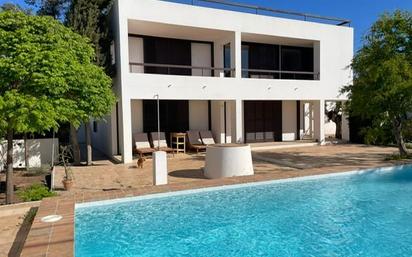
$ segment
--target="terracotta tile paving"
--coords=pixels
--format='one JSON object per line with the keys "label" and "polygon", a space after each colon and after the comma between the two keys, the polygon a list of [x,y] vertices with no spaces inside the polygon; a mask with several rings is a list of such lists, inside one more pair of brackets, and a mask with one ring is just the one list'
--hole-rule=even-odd
{"label": "terracotta tile paving", "polygon": [[[359,145],[334,145],[330,146],[294,148],[259,151],[253,153],[255,176],[236,177],[210,180],[203,177],[201,168],[204,164],[204,155],[182,155],[168,159],[169,184],[161,186],[152,186],[151,171],[152,167],[151,160],[146,160],[144,169],[139,169],[134,165],[115,165],[108,161],[101,161],[95,162],[95,166],[89,167],[74,167],[75,185],[71,192],[60,191],[61,196],[43,200],[35,219],[21,256],[47,256],[72,257],[74,248],[74,205],[78,203],[126,197],[165,192],[191,189],[278,179],[338,172],[375,167],[399,164],[407,162],[397,162],[385,161],[385,157],[397,152],[395,148],[383,147],[374,147]],[[52,214],[62,215],[63,219],[53,224],[42,223],[40,218]],[[60,168],[56,173],[56,187],[61,187],[61,179],[64,171]]]}

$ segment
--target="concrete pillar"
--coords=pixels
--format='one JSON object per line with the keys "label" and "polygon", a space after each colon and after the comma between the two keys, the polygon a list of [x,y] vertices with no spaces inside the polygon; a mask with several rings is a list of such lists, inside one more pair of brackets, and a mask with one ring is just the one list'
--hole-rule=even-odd
{"label": "concrete pillar", "polygon": [[114,12],[115,20],[119,21],[114,27],[115,42],[116,48],[116,55],[115,57],[117,69],[118,79],[115,79],[117,96],[120,100],[118,105],[119,111],[119,137],[120,149],[122,156],[122,163],[132,163],[132,140],[131,107],[131,102],[128,96],[126,79],[130,72],[129,63],[129,47],[128,24],[127,16],[120,15],[126,11],[120,8],[126,5],[119,5],[116,0],[114,7]]}
{"label": "concrete pillar", "polygon": [[110,135],[111,143],[110,147],[111,155],[117,155],[118,153],[117,131],[117,114],[118,116],[116,105],[112,108],[112,111],[110,117]]}
{"label": "concrete pillar", "polygon": [[243,111],[243,101],[238,99],[235,104],[235,130],[236,132],[234,136],[235,136],[235,141],[237,141],[233,143],[243,143],[244,141],[243,134],[244,136],[243,129],[244,118]]}
{"label": "concrete pillar", "polygon": [[321,62],[320,49],[320,42],[315,42],[313,46],[314,53],[314,68],[315,76],[318,76],[315,74],[319,74],[319,77],[316,77],[313,79],[317,80],[319,79],[320,81],[320,73],[321,65],[320,60]]}
{"label": "concrete pillar", "polygon": [[130,99],[125,99],[127,100],[122,99],[124,100],[119,103],[120,108],[119,125],[119,133],[121,149],[122,158],[122,162],[125,163],[130,163],[133,161],[132,148],[132,133],[131,110],[131,103]]}
{"label": "concrete pillar", "polygon": [[242,66],[241,59],[242,61],[242,56],[241,52],[242,52],[241,46],[242,42],[241,33],[240,31],[236,31],[235,34],[235,67],[236,71],[235,72],[236,76],[234,77],[239,78],[243,77],[242,76]]}
{"label": "concrete pillar", "polygon": [[224,121],[225,123],[224,116],[224,101],[216,100],[212,100],[211,103],[211,113],[212,127],[212,131],[216,141],[216,143],[225,143],[225,134]]}
{"label": "concrete pillar", "polygon": [[[349,122],[348,117],[344,111],[342,114],[342,140],[349,142],[350,140],[350,133]],[[344,104],[343,102],[342,104]]]}
{"label": "concrete pillar", "polygon": [[325,132],[324,128],[325,124],[325,101],[322,99],[318,101],[314,101],[314,126],[315,138],[322,146],[325,142]]}
{"label": "concrete pillar", "polygon": [[156,185],[164,185],[168,183],[167,159],[167,155],[166,152],[162,151],[157,151],[152,154],[153,162],[153,184]]}
{"label": "concrete pillar", "polygon": [[232,114],[233,116],[231,105],[232,105],[232,101],[225,101],[226,103],[226,124],[225,122],[226,126],[225,132],[226,130],[225,136],[226,138],[225,142],[228,143],[232,143]]}

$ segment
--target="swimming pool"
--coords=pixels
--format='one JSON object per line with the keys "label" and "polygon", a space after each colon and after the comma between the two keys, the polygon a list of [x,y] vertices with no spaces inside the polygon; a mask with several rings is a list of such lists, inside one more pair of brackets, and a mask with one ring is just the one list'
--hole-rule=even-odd
{"label": "swimming pool", "polygon": [[116,256],[256,256],[412,256],[412,166],[401,167],[380,169],[361,172],[260,183],[187,192],[182,192],[121,200],[77,205],[75,213],[75,257]]}

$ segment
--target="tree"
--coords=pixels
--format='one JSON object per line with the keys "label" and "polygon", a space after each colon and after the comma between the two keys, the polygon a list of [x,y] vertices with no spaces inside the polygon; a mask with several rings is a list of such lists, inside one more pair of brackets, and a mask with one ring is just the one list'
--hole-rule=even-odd
{"label": "tree", "polygon": [[337,139],[342,139],[342,103],[340,102],[336,102],[330,107],[333,107],[329,109],[325,109],[325,115],[327,116],[328,120],[333,122],[336,124],[335,137]]}
{"label": "tree", "polygon": [[404,140],[404,134],[412,108],[412,13],[398,10],[393,13],[387,13],[381,16],[372,26],[369,32],[364,38],[364,46],[359,50],[354,58],[351,66],[354,72],[354,79],[353,84],[343,88],[343,92],[347,92],[349,97],[348,105],[348,109],[351,114],[370,120],[374,126],[367,132],[372,133],[380,133],[383,127],[390,125],[399,150],[400,155],[405,156],[408,154]]}
{"label": "tree", "polygon": [[[93,64],[94,52],[87,38],[79,35],[52,18],[44,16],[28,16],[21,12],[0,12],[0,132],[7,137],[7,192],[6,203],[13,203],[13,137],[15,133],[43,133],[52,129],[57,129],[62,122],[72,122],[77,125],[89,114],[80,108],[88,101],[90,105],[95,101],[94,97],[87,97],[89,92],[105,92],[102,88],[112,89],[110,79],[101,68]],[[80,94],[86,99],[79,103],[74,96]]]}
{"label": "tree", "polygon": [[[100,66],[105,67],[107,64],[110,43],[108,39],[108,33],[107,14],[112,2],[111,0],[71,0],[66,17],[66,23],[81,35],[86,36],[90,39],[94,46],[96,56],[95,63]],[[109,101],[114,101],[114,95],[110,92],[99,92],[98,97],[108,97],[100,101],[96,101],[95,105],[91,106],[86,104],[83,108],[88,109],[89,117],[83,121],[85,128],[87,151],[87,165],[92,165],[92,156],[91,133],[90,122],[91,118],[101,118],[103,114],[109,113],[106,102]],[[76,137],[76,132],[72,125],[71,134],[71,138]],[[74,149],[78,148],[78,143],[74,141]]]}
{"label": "tree", "polygon": [[37,14],[42,15],[50,16],[56,19],[59,19],[64,14],[68,4],[69,0],[25,0],[25,2],[29,5],[36,7],[38,9]]}

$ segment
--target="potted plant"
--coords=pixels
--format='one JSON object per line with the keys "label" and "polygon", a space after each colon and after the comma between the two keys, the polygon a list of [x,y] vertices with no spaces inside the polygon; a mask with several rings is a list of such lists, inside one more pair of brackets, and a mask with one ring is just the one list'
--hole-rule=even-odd
{"label": "potted plant", "polygon": [[71,152],[69,148],[69,146],[61,146],[61,151],[60,155],[61,161],[63,165],[65,171],[65,175],[62,181],[63,184],[66,191],[70,191],[74,183],[74,178],[73,173],[71,169],[68,164],[71,157]]}

